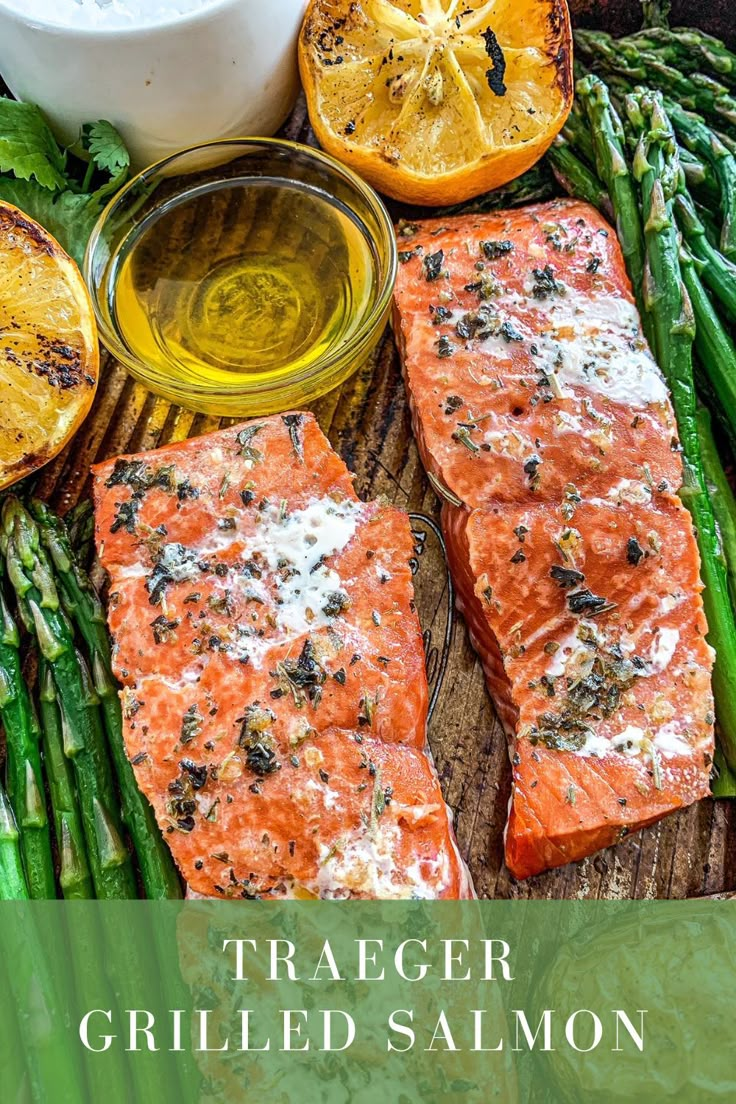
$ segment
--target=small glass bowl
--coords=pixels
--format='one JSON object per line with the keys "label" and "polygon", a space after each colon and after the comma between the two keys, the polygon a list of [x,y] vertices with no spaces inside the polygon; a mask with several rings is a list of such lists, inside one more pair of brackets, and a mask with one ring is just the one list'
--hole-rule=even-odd
{"label": "small glass bowl", "polygon": [[[397,246],[390,217],[375,192],[350,170],[319,150],[284,140],[255,138],[222,140],[187,149],[148,168],[127,184],[104,210],[91,235],[84,262],[84,275],[91,294],[101,339],[109,351],[146,387],[172,402],[208,414],[231,416],[262,415],[305,405],[339,385],[364,363],[378,342],[387,320],[397,268]],[[246,202],[247,187],[233,189],[233,185],[261,184],[265,179],[268,184],[285,185],[321,197],[337,207],[359,230],[372,260],[371,294],[363,297],[345,332],[332,345],[324,343],[313,359],[302,357],[293,366],[287,361],[273,373],[218,371],[209,379],[207,370],[174,361],[169,346],[156,345],[157,364],[143,358],[126,339],[120,311],[130,307],[117,285],[127,257],[159,221],[190,198],[224,189]],[[171,257],[181,256],[203,244],[201,237],[215,232],[205,223],[192,227],[189,242],[170,241]],[[209,346],[217,346],[215,333]],[[278,270],[279,258],[272,259]]]}

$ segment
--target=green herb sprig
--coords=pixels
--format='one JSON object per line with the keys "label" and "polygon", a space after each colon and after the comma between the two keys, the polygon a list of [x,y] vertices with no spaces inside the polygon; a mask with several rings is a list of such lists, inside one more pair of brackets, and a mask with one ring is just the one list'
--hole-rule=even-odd
{"label": "green herb sprig", "polygon": [[60,146],[44,116],[37,106],[0,96],[0,199],[16,206],[47,229],[81,266],[86,245],[94,225],[108,200],[127,180],[130,169],[130,158],[122,138],[111,122],[103,120],[83,126],[78,140],[70,149]]}

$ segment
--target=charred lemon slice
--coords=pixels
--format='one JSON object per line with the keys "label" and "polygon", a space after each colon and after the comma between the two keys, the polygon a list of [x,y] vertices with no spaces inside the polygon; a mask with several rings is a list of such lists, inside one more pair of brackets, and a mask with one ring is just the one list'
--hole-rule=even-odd
{"label": "charred lemon slice", "polygon": [[412,203],[441,205],[459,202],[503,184],[524,172],[543,155],[565,120],[573,97],[570,17],[563,0],[312,0],[302,29],[299,46],[300,68],[312,126],[323,148],[349,165],[384,194]]}
{"label": "charred lemon slice", "polygon": [[77,266],[46,231],[18,209],[0,201],[0,488],[7,486],[48,461],[60,451],[89,411],[97,384],[99,365],[98,343],[91,300]]}

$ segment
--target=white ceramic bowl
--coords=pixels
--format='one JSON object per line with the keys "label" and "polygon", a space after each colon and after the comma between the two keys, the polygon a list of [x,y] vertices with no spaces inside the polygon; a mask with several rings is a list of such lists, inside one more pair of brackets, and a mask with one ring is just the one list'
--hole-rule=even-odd
{"label": "white ceramic bowl", "polygon": [[200,9],[185,15],[167,16],[141,27],[68,27],[22,13],[23,0],[0,0],[0,73],[15,97],[39,104],[63,142],[74,142],[83,123],[106,118],[119,128],[130,149],[135,168],[141,168],[187,146],[222,137],[274,134],[291,110],[299,88],[295,43],[308,0],[209,0]]}

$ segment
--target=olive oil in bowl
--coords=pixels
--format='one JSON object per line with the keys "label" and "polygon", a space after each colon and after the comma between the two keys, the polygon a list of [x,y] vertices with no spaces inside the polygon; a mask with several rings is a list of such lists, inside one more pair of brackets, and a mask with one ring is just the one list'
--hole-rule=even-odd
{"label": "olive oil in bowl", "polygon": [[153,213],[120,259],[115,285],[115,317],[119,333],[135,356],[192,382],[228,383],[233,373],[269,379],[302,369],[349,338],[370,304],[377,275],[371,245],[349,211],[327,196],[297,184],[276,180],[252,180],[243,182],[226,182],[178,199],[171,205]]}
{"label": "olive oil in bowl", "polygon": [[[152,189],[142,174],[137,192],[114,218],[118,199],[103,217],[89,248],[86,269],[93,285],[103,340],[152,389],[181,404],[215,414],[257,414],[304,404],[340,382],[369,354],[385,321],[395,270],[395,248],[388,217],[371,190],[320,153],[287,143],[257,141],[215,144],[217,148],[237,146],[232,159],[183,175],[161,174]],[[243,145],[257,150],[256,164],[252,157],[240,155]],[[303,170],[317,159],[316,179]]]}

